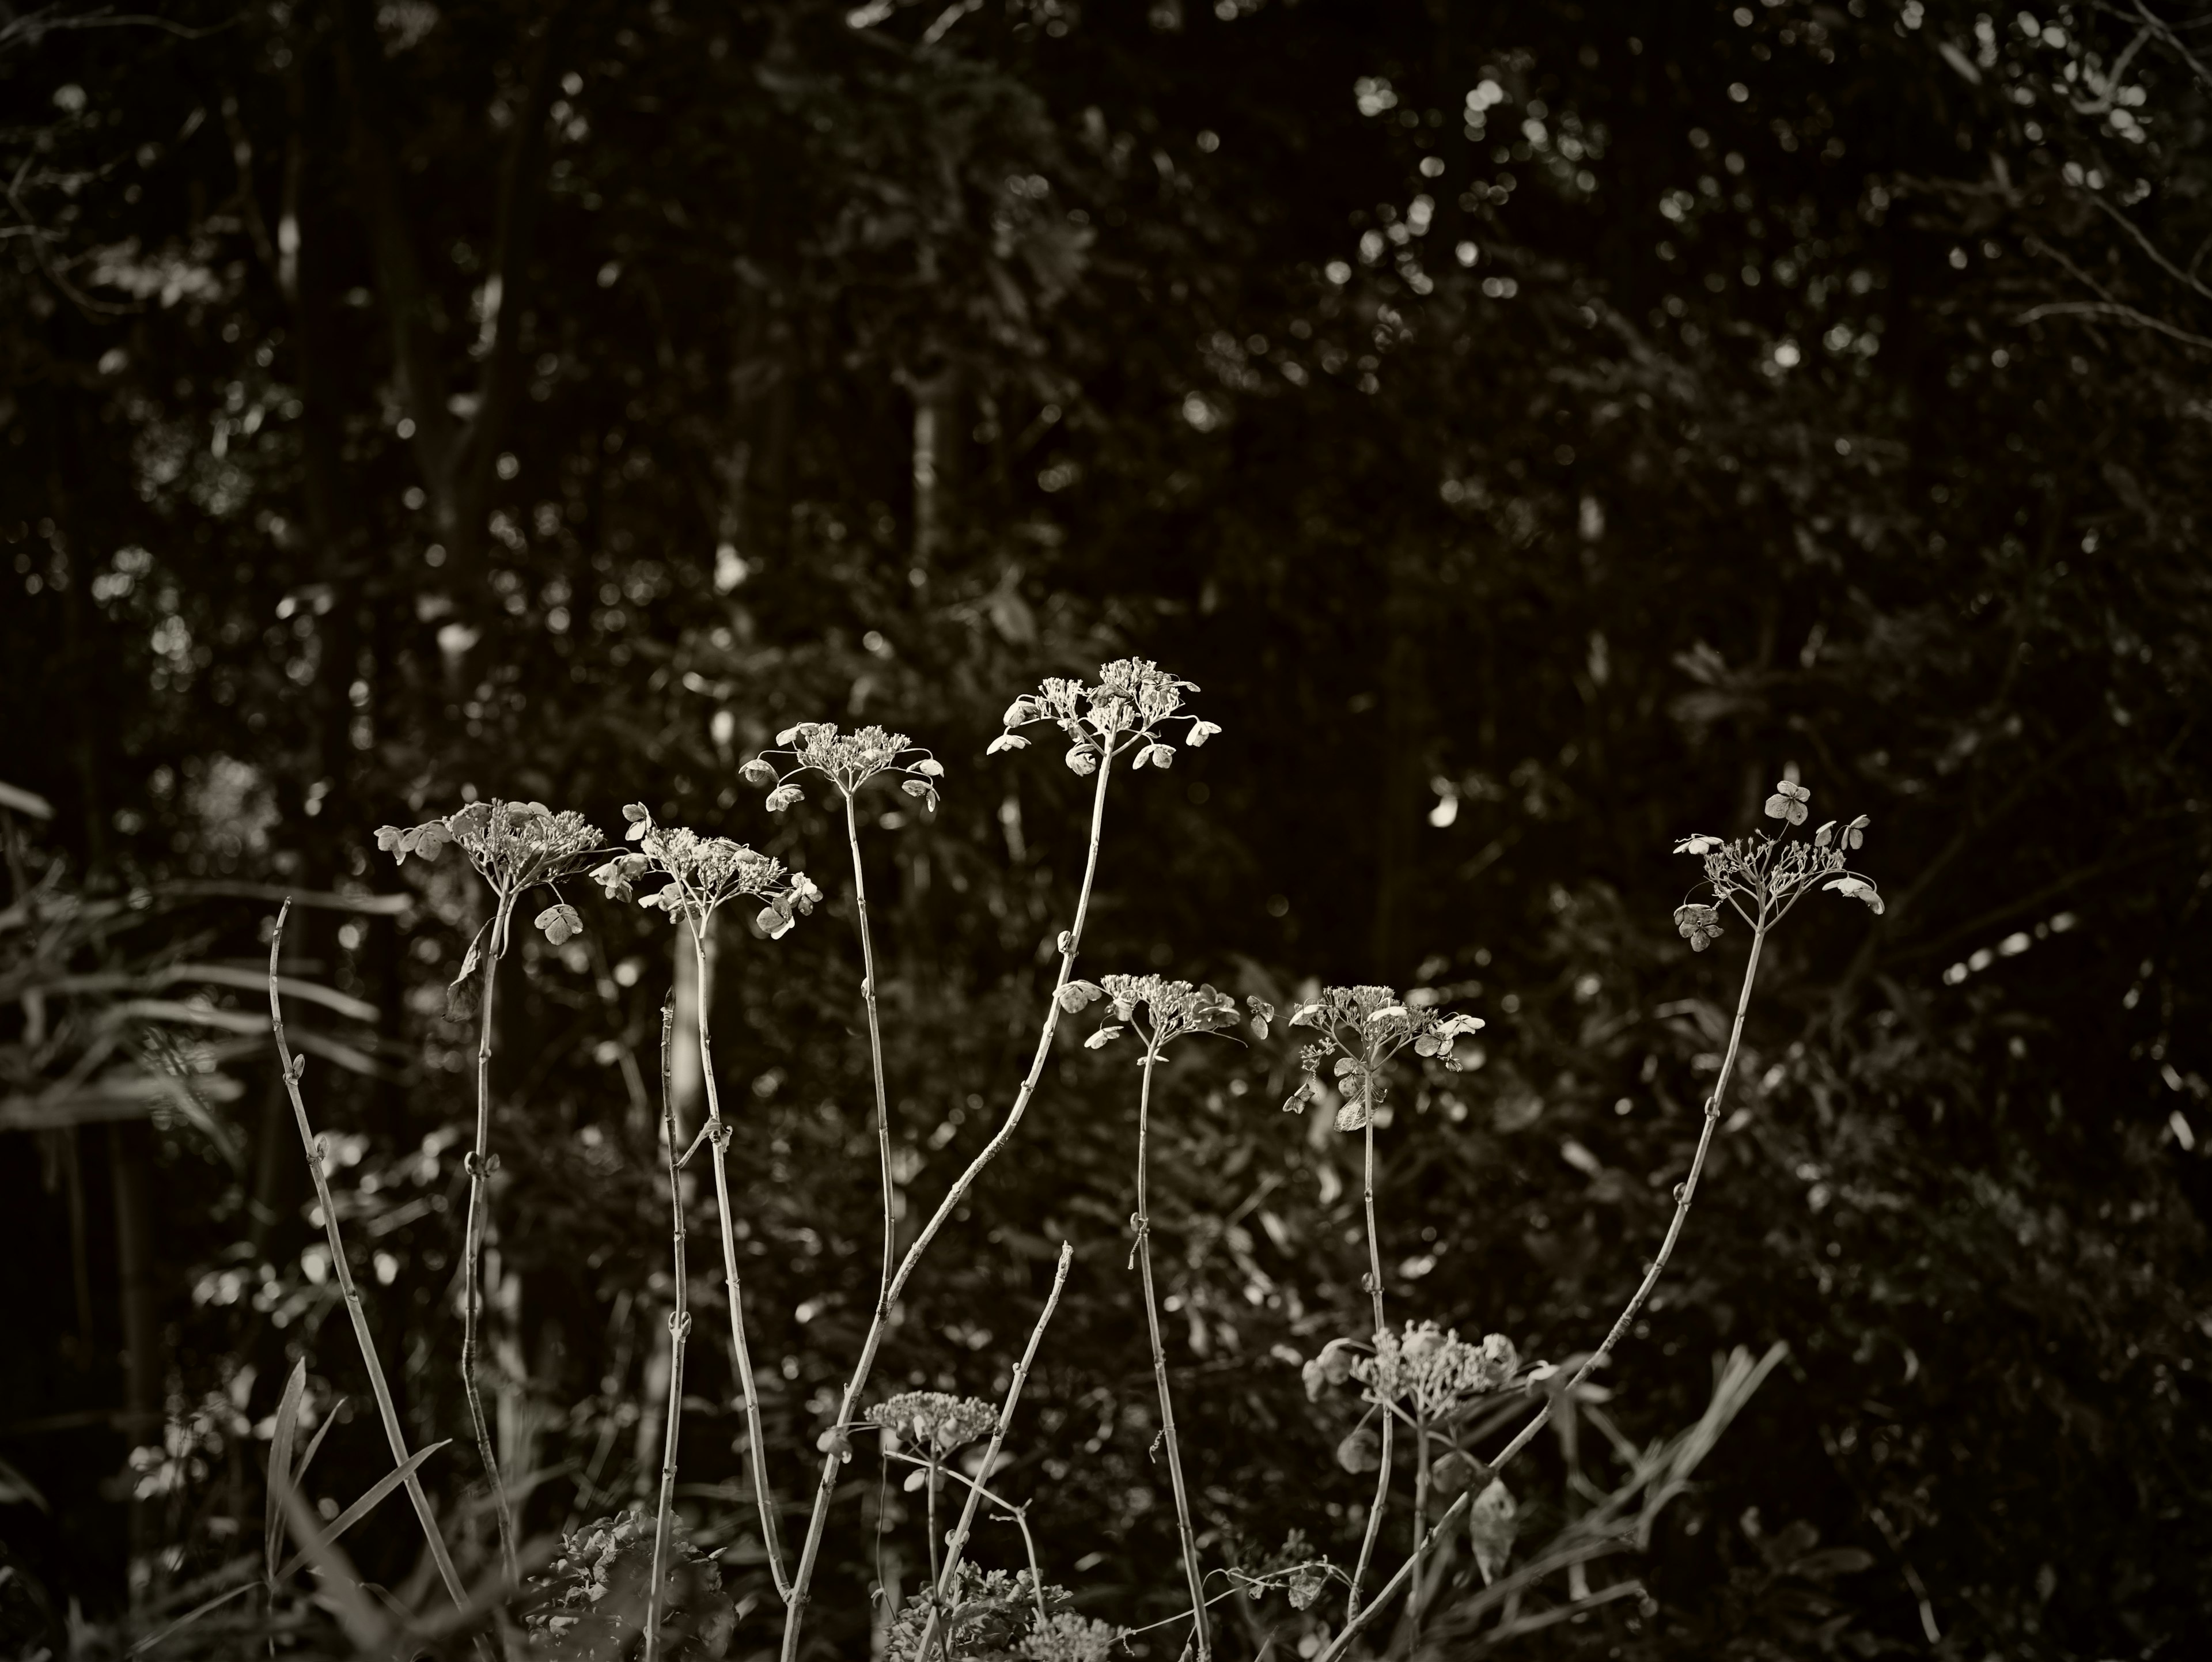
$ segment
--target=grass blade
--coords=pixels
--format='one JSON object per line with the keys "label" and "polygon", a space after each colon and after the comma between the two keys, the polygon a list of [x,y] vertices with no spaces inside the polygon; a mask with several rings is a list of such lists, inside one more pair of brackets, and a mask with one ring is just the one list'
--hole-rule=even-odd
{"label": "grass blade", "polygon": [[[449,1439],[419,1448],[404,1464],[387,1473],[331,1522],[325,1532],[325,1538],[334,1543],[410,1478],[430,1456],[447,1445]],[[288,1580],[308,1560],[306,1551],[295,1554],[277,1573],[278,1580]]]}

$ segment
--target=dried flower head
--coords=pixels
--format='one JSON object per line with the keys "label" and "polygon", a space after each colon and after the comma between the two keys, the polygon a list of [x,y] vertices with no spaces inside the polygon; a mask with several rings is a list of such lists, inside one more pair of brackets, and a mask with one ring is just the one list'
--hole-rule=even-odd
{"label": "dried flower head", "polygon": [[[505,951],[504,926],[507,903],[538,883],[553,884],[573,871],[602,843],[601,833],[575,812],[556,812],[538,802],[511,802],[496,800],[471,803],[452,814],[409,828],[386,825],[376,831],[377,845],[403,866],[410,855],[434,861],[448,844],[458,846],[502,902],[495,952]],[[582,920],[574,907],[560,901],[556,889],[556,904],[538,914],[533,922],[558,947],[582,931]]]}
{"label": "dried flower head", "polygon": [[1321,1093],[1320,1071],[1328,1067],[1345,1101],[1337,1116],[1340,1130],[1360,1130],[1368,1124],[1372,1105],[1382,1100],[1385,1092],[1382,1069],[1408,1045],[1419,1058],[1440,1060],[1448,1069],[1461,1066],[1454,1053],[1458,1040],[1485,1027],[1482,1018],[1443,1012],[1405,1000],[1387,986],[1364,985],[1326,989],[1319,997],[1293,1008],[1287,1025],[1315,1031],[1321,1036],[1301,1051],[1306,1078],[1284,1105],[1285,1111],[1297,1111]]}
{"label": "dried flower head", "polygon": [[871,725],[844,734],[830,723],[800,722],[777,734],[778,748],[767,751],[745,764],[740,774],[749,782],[769,790],[766,807],[777,813],[803,799],[803,791],[793,781],[807,773],[819,774],[848,800],[872,778],[886,774],[898,778],[906,794],[920,799],[932,813],[938,807],[938,784],[945,773],[941,764],[903,734]]}
{"label": "dried flower head", "polygon": [[630,804],[623,811],[629,825],[626,835],[639,849],[611,858],[590,873],[611,900],[635,900],[635,883],[654,874],[669,880],[638,903],[663,911],[702,932],[718,906],[744,896],[766,902],[756,922],[772,939],[781,936],[822,898],[820,890],[802,873],[787,873],[780,862],[732,839],[701,836],[690,829],[659,827],[644,804]]}
{"label": "dried flower head", "polygon": [[[1238,1020],[1235,1001],[1208,984],[1199,986],[1153,976],[1107,975],[1101,984],[1082,980],[1071,981],[1060,989],[1061,1008],[1073,1014],[1101,998],[1109,999],[1109,1019],[1085,1041],[1086,1048],[1100,1049],[1133,1026],[1141,1041],[1155,1054],[1176,1038],[1193,1032],[1219,1032],[1234,1026]],[[1261,1037],[1267,1030],[1261,1009],[1273,1010],[1261,1001],[1254,1001],[1253,1026]],[[1139,1009],[1146,1013],[1144,1021],[1136,1018]]]}
{"label": "dried flower head", "polygon": [[1085,777],[1096,771],[1101,760],[1135,751],[1134,768],[1171,766],[1176,752],[1162,734],[1163,723],[1176,719],[1189,721],[1183,743],[1194,749],[1221,729],[1181,709],[1182,693],[1198,690],[1194,683],[1181,680],[1149,661],[1130,658],[1103,665],[1097,686],[1057,678],[1044,679],[1038,692],[1017,698],[1004,714],[1005,731],[987,747],[989,753],[1025,747],[1030,741],[1015,730],[1043,721],[1058,725],[1072,743],[1064,760],[1073,771]]}
{"label": "dried flower head", "polygon": [[1513,1343],[1503,1335],[1491,1334],[1477,1344],[1462,1339],[1455,1330],[1441,1330],[1434,1321],[1407,1322],[1401,1333],[1385,1329],[1376,1335],[1373,1355],[1358,1356],[1350,1362],[1349,1374],[1364,1386],[1367,1397],[1379,1403],[1401,1405],[1420,1418],[1433,1422],[1443,1418],[1478,1397],[1505,1388],[1519,1368],[1519,1359]]}
{"label": "dried flower head", "polygon": [[989,1433],[997,1422],[997,1409],[981,1398],[957,1397],[939,1391],[908,1391],[869,1407],[865,1415],[869,1422],[886,1428],[899,1440],[929,1449],[940,1458]]}
{"label": "dried flower head", "polygon": [[1102,1621],[1089,1620],[1069,1611],[1038,1620],[1022,1640],[1016,1654],[1028,1662],[1107,1662],[1124,1632]]}
{"label": "dried flower head", "polygon": [[1808,843],[1792,834],[1809,818],[1810,789],[1791,780],[1783,780],[1764,805],[1765,815],[1780,825],[1733,842],[1703,833],[1679,839],[1674,849],[1701,859],[1713,894],[1713,904],[1686,903],[1674,914],[1679,933],[1700,952],[1722,933],[1718,909],[1727,905],[1754,928],[1771,926],[1815,886],[1861,901],[1879,915],[1885,906],[1874,880],[1849,868],[1849,854],[1863,846],[1869,818],[1863,814],[1843,825],[1832,819],[1817,827]]}

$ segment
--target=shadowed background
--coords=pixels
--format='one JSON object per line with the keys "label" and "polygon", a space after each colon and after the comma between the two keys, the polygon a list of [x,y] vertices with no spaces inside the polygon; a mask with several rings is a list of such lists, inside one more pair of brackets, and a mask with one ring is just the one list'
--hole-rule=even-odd
{"label": "shadowed background", "polygon": [[[1382,1138],[1393,1313],[1502,1333],[1545,1356],[1588,1348],[1663,1231],[1741,965],[1742,932],[1693,960],[1669,919],[1692,863],[1672,842],[1694,831],[1737,835],[1785,769],[1813,788],[1816,817],[1873,814],[1865,866],[1891,898],[1807,910],[1777,943],[1741,1072],[1747,1117],[1722,1137],[1675,1272],[1607,1373],[1609,1413],[1641,1440],[1696,1417],[1717,1352],[1791,1347],[1635,1566],[1650,1599],[1620,1601],[1522,1647],[1612,1655],[2184,1656],[2204,1644],[2207,82],[2182,8],[1577,4],[298,4],[25,12],[0,23],[0,776],[52,816],[12,805],[16,898],[43,874],[88,908],[68,931],[18,908],[0,934],[0,1608],[28,1650],[72,1600],[112,1623],[251,1546],[265,1434],[295,1355],[324,1403],[351,1394],[316,1482],[342,1499],[381,1473],[297,1142],[252,1023],[193,1111],[53,1107],[78,1022],[155,1044],[157,1018],[99,1005],[96,990],[25,1001],[59,967],[252,966],[272,890],[408,898],[295,915],[297,971],[344,995],[295,1019],[345,1048],[307,1092],[335,1134],[357,1271],[417,1435],[465,1428],[453,1312],[472,1032],[444,1014],[483,898],[451,858],[396,873],[376,854],[378,825],[435,815],[468,794],[536,798],[618,829],[624,801],[807,869],[831,903],[774,946],[724,928],[711,995],[782,1494],[799,1495],[866,1319],[877,1208],[857,954],[838,827],[817,803],[778,820],[737,764],[797,719],[884,721],[945,762],[935,817],[886,792],[869,830],[893,1106],[908,1208],[926,1211],[1003,1111],[1079,877],[1087,794],[1048,748],[985,759],[1007,700],[1135,653],[1194,679],[1223,734],[1116,787],[1083,971],[1155,971],[1282,999],[1311,977],[1432,988],[1488,1023],[1481,1065],[1444,1090],[1407,1084]],[[501,987],[491,1353],[511,1469],[541,1535],[644,1494],[657,1448],[665,1231],[651,1097],[659,1010],[677,958],[665,919],[571,895],[583,941],[511,959]],[[1066,1038],[1018,1142],[915,1282],[878,1374],[994,1395],[1033,1319],[1062,1238],[1078,1249],[1013,1443],[1048,1570],[1089,1614],[1136,1623],[1181,1598],[1139,1309],[1126,1268],[1133,1077]],[[1278,1113],[1289,1050],[1190,1048],[1166,1070],[1154,1194],[1184,1443],[1212,1562],[1304,1531],[1341,1562],[1367,1481],[1339,1471],[1294,1360],[1358,1329],[1358,1154],[1316,1111]],[[702,1272],[680,1501],[769,1641],[728,1358]],[[862,1654],[880,1513],[860,1459],[830,1538],[817,1625],[825,1654]],[[420,1543],[392,1503],[349,1539],[363,1569],[396,1583]],[[1575,1504],[1559,1443],[1534,1452],[1524,1503],[1555,1520]],[[464,1440],[425,1469],[452,1507],[476,1470]],[[255,994],[218,984],[202,1008],[252,1017]],[[1017,1562],[1003,1526],[979,1535],[987,1562]]]}

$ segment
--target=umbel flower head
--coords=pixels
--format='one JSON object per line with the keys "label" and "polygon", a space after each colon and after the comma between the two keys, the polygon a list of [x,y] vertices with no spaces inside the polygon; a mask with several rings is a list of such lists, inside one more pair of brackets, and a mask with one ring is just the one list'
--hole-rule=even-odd
{"label": "umbel flower head", "polygon": [[740,774],[749,782],[769,790],[765,806],[776,813],[803,800],[803,789],[793,781],[807,773],[819,774],[848,800],[879,774],[896,776],[905,794],[922,801],[931,813],[938,807],[938,785],[945,769],[927,751],[913,746],[908,736],[872,725],[842,735],[833,723],[800,722],[777,734],[778,748],[764,752],[744,764]]}
{"label": "umbel flower head", "polygon": [[[408,828],[386,825],[376,832],[378,847],[403,866],[409,855],[434,861],[448,844],[459,847],[487,883],[505,903],[538,883],[552,883],[572,872],[601,843],[601,833],[575,812],[556,812],[538,802],[509,802],[497,799],[470,804],[452,814]],[[557,900],[533,921],[556,947],[582,932],[581,918],[573,907]],[[505,951],[503,937],[495,949]]]}
{"label": "umbel flower head", "polygon": [[1808,842],[1796,833],[1809,817],[1810,789],[1792,780],[1783,780],[1763,805],[1765,816],[1778,824],[1733,842],[1705,833],[1679,839],[1674,850],[1702,859],[1712,902],[1690,901],[1677,908],[1674,916],[1680,934],[1701,952],[1723,933],[1719,910],[1726,905],[1754,928],[1770,927],[1816,886],[1862,902],[1880,915],[1885,902],[1872,880],[1850,868],[1850,855],[1862,847],[1869,818],[1863,814],[1844,824],[1832,819],[1818,826]]}
{"label": "umbel flower head", "polygon": [[907,1391],[871,1406],[866,1412],[866,1420],[886,1429],[899,1440],[929,1451],[941,1458],[989,1433],[997,1423],[997,1409],[981,1398],[957,1397],[939,1391]]}
{"label": "umbel flower head", "polygon": [[1382,1067],[1409,1045],[1419,1058],[1441,1060],[1447,1068],[1456,1070],[1460,1064],[1453,1054],[1458,1040],[1485,1027],[1483,1019],[1410,1004],[1388,986],[1364,985],[1327,989],[1316,998],[1292,1008],[1287,1024],[1315,1031],[1321,1036],[1301,1051],[1306,1078],[1284,1105],[1284,1111],[1297,1111],[1320,1093],[1320,1070],[1328,1068],[1345,1100],[1336,1117],[1340,1131],[1360,1130],[1369,1123],[1371,1105],[1383,1099]]}
{"label": "umbel flower head", "polygon": [[[1236,1026],[1239,1017],[1235,1000],[1208,984],[1198,986],[1156,976],[1107,975],[1101,984],[1082,980],[1071,981],[1059,990],[1061,1008],[1073,1014],[1103,997],[1110,1000],[1110,1018],[1085,1041],[1086,1048],[1101,1049],[1133,1026],[1149,1050],[1158,1051],[1176,1038],[1192,1032],[1220,1032]],[[1255,1036],[1265,1038],[1274,1009],[1266,1001],[1252,996],[1247,1001]],[[1145,1021],[1136,1020],[1139,1010],[1146,1012]]]}
{"label": "umbel flower head", "polygon": [[802,873],[787,873],[780,862],[730,838],[702,837],[690,829],[659,827],[644,804],[630,804],[623,811],[629,825],[625,838],[639,844],[637,850],[616,855],[591,872],[610,899],[629,901],[636,898],[634,885],[642,878],[660,874],[668,882],[643,897],[641,905],[663,910],[701,932],[719,905],[742,896],[766,902],[756,922],[770,938],[780,938],[822,898],[820,890]]}
{"label": "umbel flower head", "polygon": [[1521,1366],[1516,1346],[1503,1335],[1491,1334],[1477,1343],[1462,1339],[1455,1330],[1443,1330],[1434,1321],[1408,1322],[1401,1331],[1386,1329],[1376,1335],[1371,1348],[1346,1337],[1331,1341],[1318,1356],[1304,1364],[1302,1375],[1310,1400],[1317,1399],[1325,1389],[1357,1380],[1368,1400],[1435,1422],[1480,1397],[1510,1385]]}
{"label": "umbel flower head", "polygon": [[1016,698],[1002,718],[1006,730],[988,746],[988,754],[1026,747],[1029,742],[1016,729],[1046,721],[1059,726],[1071,743],[1064,759],[1072,771],[1085,777],[1096,772],[1102,759],[1136,752],[1133,767],[1170,767],[1176,752],[1164,736],[1164,724],[1173,719],[1189,722],[1182,742],[1194,749],[1222,729],[1181,709],[1182,693],[1198,691],[1195,684],[1176,678],[1149,661],[1130,658],[1105,664],[1097,685],[1048,677],[1036,693]]}

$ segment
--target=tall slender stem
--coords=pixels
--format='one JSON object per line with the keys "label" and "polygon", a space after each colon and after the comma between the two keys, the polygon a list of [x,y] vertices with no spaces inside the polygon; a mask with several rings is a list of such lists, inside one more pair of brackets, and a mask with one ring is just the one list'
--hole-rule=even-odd
{"label": "tall slender stem", "polygon": [[674,1304],[669,1318],[672,1358],[661,1481],[657,1507],[649,1599],[644,1644],[645,1662],[658,1662],[660,1652],[660,1620],[667,1577],[667,1554],[682,1413],[684,1354],[690,1330],[684,1208],[678,1160],[681,1143],[674,1113],[671,1056],[674,1014],[672,995],[663,1008],[661,1040],[662,1127],[671,1196],[672,1250]]}
{"label": "tall slender stem", "polygon": [[773,1580],[781,1597],[790,1597],[790,1586],[782,1562],[781,1531],[769,1486],[759,1401],[743,1316],[741,1285],[734,1243],[733,1214],[726,1174],[726,1150],[732,1132],[720,1113],[718,1085],[712,1060],[708,1012],[708,972],[702,924],[691,927],[696,971],[696,1031],[702,1083],[708,1114],[708,1136],[713,1149],[713,1165],[732,1347],[737,1363],[746,1427],[747,1451],[758,1517]]}
{"label": "tall slender stem", "polygon": [[1020,1359],[1014,1368],[1001,1409],[950,1540],[927,1625],[915,1653],[918,1662],[925,1662],[943,1622],[942,1648],[949,1662],[952,1643],[951,1601],[957,1572],[987,1481],[993,1471],[1045,1330],[1056,1309],[1072,1263],[1073,1245],[1063,1241],[1051,1288]]}
{"label": "tall slender stem", "polygon": [[485,956],[477,1069],[477,1114],[474,1148],[468,1162],[470,1188],[464,1247],[464,1331],[460,1365],[465,1395],[482,1463],[492,1493],[503,1569],[509,1585],[519,1585],[514,1519],[501,1475],[495,1446],[486,1422],[477,1373],[482,1258],[489,1208],[490,1110],[489,1065],[493,1048],[496,966],[505,950],[515,896],[513,891],[499,892]]}
{"label": "tall slender stem", "polygon": [[415,1469],[389,1385],[371,1336],[363,1303],[354,1279],[341,1237],[337,1213],[299,1085],[302,1067],[289,1050],[279,997],[278,970],[283,931],[290,902],[282,907],[270,942],[270,1004],[272,1031],[282,1073],[315,1189],[336,1278],[349,1317],[395,1465],[406,1473],[403,1482],[425,1536],[434,1565],[456,1608],[465,1607],[468,1597],[438,1526],[425,1491]]}
{"label": "tall slender stem", "polygon": [[845,805],[849,849],[852,861],[856,921],[863,957],[862,993],[869,1032],[879,1157],[883,1233],[878,1306],[886,1306],[893,1269],[895,1248],[894,1194],[885,1072],[878,1015],[877,979],[854,799],[847,793]]}
{"label": "tall slender stem", "polygon": [[933,1441],[926,1473],[927,1545],[931,1582],[933,1586],[939,1578],[940,1568],[940,1537],[938,1527],[938,1505],[940,1490],[940,1463]]}
{"label": "tall slender stem", "polygon": [[[1559,1395],[1570,1394],[1607,1357],[1651,1294],[1683,1229],[1720,1116],[1721,1104],[1734,1072],[1765,935],[1774,921],[1769,908],[1762,904],[1753,933],[1729,1040],[1705,1115],[1689,1173],[1676,1192],[1677,1206],[1660,1249],[1637,1289],[1599,1347],[1585,1361]],[[1419,1559],[1419,1553],[1379,1591],[1373,1603],[1355,1617],[1348,1616],[1346,1627],[1321,1657],[1320,1662],[1339,1662],[1361,1629],[1406,1586]],[[1559,1397],[1548,1396],[1544,1404],[1486,1467],[1493,1476],[1530,1443],[1549,1421]],[[1467,1511],[1485,1485],[1473,1482],[1446,1509],[1420,1543],[1420,1552],[1430,1550]]]}
{"label": "tall slender stem", "polygon": [[[1362,1069],[1363,1105],[1365,1117],[1363,1171],[1364,1218],[1370,1268],[1367,1278],[1371,1301],[1374,1336],[1378,1349],[1387,1324],[1375,1198],[1375,1136],[1372,1068]],[[1361,1589],[1377,1540],[1392,1477],[1395,1420],[1387,1403],[1381,1415],[1380,1452],[1376,1489],[1366,1521],[1360,1553],[1351,1580],[1347,1603],[1346,1622],[1353,1622],[1360,1611]]]}
{"label": "tall slender stem", "polygon": [[1155,1377],[1185,1571],[1193,1600],[1194,1635],[1199,1662],[1210,1662],[1211,1645],[1200,1565],[1182,1463],[1156,1296],[1149,1243],[1148,1170],[1149,1100],[1158,1050],[1156,1043],[1148,1044],[1142,1066],[1136,1183],[1137,1203],[1133,1225]]}
{"label": "tall slender stem", "polygon": [[1413,1638],[1417,1643],[1420,1635],[1422,1612],[1422,1585],[1420,1567],[1425,1540],[1431,1488],[1430,1469],[1426,1456],[1427,1433],[1425,1415],[1418,1407],[1413,1451],[1415,1473],[1411,1591],[1408,1597],[1408,1612]]}
{"label": "tall slender stem", "polygon": [[1109,750],[1099,761],[1090,830],[1087,860],[1074,921],[1064,937],[1060,969],[1030,1069],[1021,1083],[1006,1121],[959,1176],[899,1262],[863,1342],[861,1353],[843,1393],[815,1495],[807,1533],[790,1589],[781,1653],[782,1662],[797,1662],[803,1621],[837,1476],[849,1452],[849,1434],[857,1402],[871,1374],[893,1304],[939,1230],[962,1202],[976,1179],[1011,1138],[1024,1114],[1042,1074],[1060,1012],[1059,995],[1073,976],[1096,874],[1112,754]]}

